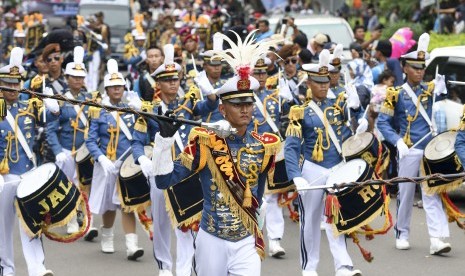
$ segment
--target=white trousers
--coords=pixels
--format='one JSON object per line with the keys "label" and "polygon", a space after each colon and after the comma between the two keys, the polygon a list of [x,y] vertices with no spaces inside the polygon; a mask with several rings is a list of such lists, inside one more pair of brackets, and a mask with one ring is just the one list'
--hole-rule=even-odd
{"label": "white trousers", "polygon": [[279,194],[265,194],[266,208],[265,214],[266,212],[265,219],[266,227],[268,239],[272,240],[277,239],[282,239],[284,232],[284,226],[285,224],[283,216],[283,212],[282,208],[278,204],[278,200]]}
{"label": "white trousers", "polygon": [[[17,188],[20,182],[20,179],[18,175],[9,174],[4,176],[5,184],[4,189],[0,194],[0,265],[3,269],[3,275],[15,274],[14,259],[13,232],[16,219],[14,203]],[[23,253],[27,264],[29,276],[37,276],[43,274],[46,269],[44,265],[45,258],[41,238],[30,239],[20,224],[20,235]]]}
{"label": "white trousers", "polygon": [[114,163],[117,170],[114,172],[110,173],[105,177],[103,169],[99,162],[95,162],[94,166],[89,203],[90,211],[94,214],[98,215],[102,215],[108,211],[113,211],[117,210],[119,203],[119,199],[115,198],[116,190],[116,183],[118,175],[119,169],[122,163],[121,161],[117,161]]}
{"label": "white trousers", "polygon": [[[321,189],[299,192],[300,233],[300,240],[301,254],[300,258],[302,270],[312,271],[316,271],[319,262],[321,234],[320,226],[324,208],[324,199],[325,191]],[[331,224],[326,224],[326,235],[328,239],[330,250],[333,256],[335,271],[344,266],[353,266],[352,260],[348,254],[344,235],[334,236]],[[312,186],[325,185],[327,179],[330,174],[330,170],[315,164],[306,160],[303,166],[302,173],[302,177],[306,179]]]}
{"label": "white trousers", "polygon": [[227,241],[214,236],[200,229],[195,240],[195,268],[198,276],[208,276],[212,275],[219,276],[259,276],[261,271],[261,260],[255,248],[255,240],[253,236],[250,236],[242,240],[235,242]]}
{"label": "white trousers", "polygon": [[98,90],[99,74],[99,69],[101,61],[100,53],[98,50],[94,51],[92,55],[92,59],[88,64],[89,69],[86,78],[86,82],[87,90],[90,91],[94,91]]}
{"label": "white trousers", "polygon": [[[153,248],[155,260],[160,270],[165,269],[172,271],[172,257],[170,252],[171,242],[171,232],[172,226],[166,207],[165,199],[163,194],[163,190],[157,188],[153,177],[150,180],[151,187],[150,191],[151,199],[151,209],[153,224]],[[183,232],[177,228],[175,228],[175,232],[177,241],[176,252],[177,256],[176,263],[176,276],[190,276],[192,271],[192,264],[194,253],[194,239],[192,231]]]}
{"label": "white trousers", "polygon": [[[444,238],[450,236],[447,216],[444,211],[441,199],[438,194],[429,195],[422,189],[422,195],[423,207],[426,213],[426,220],[430,237]],[[396,239],[409,239],[410,228],[415,190],[416,185],[413,183],[405,182],[399,184],[399,190],[397,198],[397,220],[395,228]],[[410,149],[410,153],[399,161],[399,177],[416,177],[419,173],[420,164],[423,154],[423,150],[414,149]]]}
{"label": "white trousers", "polygon": [[64,172],[67,177],[75,186],[79,188],[78,176],[77,175],[76,164],[74,158],[71,153],[72,152],[63,148],[62,151],[66,154],[67,158],[64,162],[56,162],[56,165]]}

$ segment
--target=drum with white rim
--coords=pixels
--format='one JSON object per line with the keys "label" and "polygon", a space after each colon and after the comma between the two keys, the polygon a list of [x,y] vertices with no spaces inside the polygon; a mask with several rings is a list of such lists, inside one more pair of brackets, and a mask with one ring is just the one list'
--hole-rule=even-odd
{"label": "drum with white rim", "polygon": [[[460,173],[464,171],[463,167],[459,158],[455,151],[455,143],[457,132],[455,131],[446,131],[434,137],[426,146],[424,152],[423,161],[421,167],[422,171],[425,175],[429,175],[437,173],[446,174],[453,174]],[[438,193],[450,191],[456,189],[462,184],[462,180],[447,181],[439,180],[429,180],[424,187],[428,193]]]}
{"label": "drum with white rim", "polygon": [[331,218],[334,225],[336,235],[350,233],[371,222],[374,218],[382,213],[384,202],[383,191],[384,187],[381,185],[346,187],[338,189],[334,189],[334,185],[349,182],[361,182],[372,179],[374,174],[373,169],[364,159],[353,159],[339,167],[330,175],[326,181],[327,189],[325,215]]}
{"label": "drum with white rim", "polygon": [[[43,232],[55,236],[49,229],[67,224],[72,217],[76,216],[77,209],[81,203],[85,202],[80,192],[72,182],[68,180],[65,174],[53,163],[46,163],[36,168],[21,175],[21,180],[18,186],[15,204],[23,227],[30,237],[37,237]],[[84,234],[87,223],[85,223],[76,236]],[[87,210],[84,205],[84,211],[88,214]]]}
{"label": "drum with white rim", "polygon": [[75,157],[75,158],[77,173],[80,184],[86,186],[91,184],[93,175],[93,171],[94,161],[90,153],[87,148],[85,143],[84,142],[76,152]]}
{"label": "drum with white rim", "polygon": [[376,173],[380,173],[388,167],[389,163],[389,149],[381,143],[377,137],[373,133],[367,132],[354,135],[345,140],[342,145],[342,153],[348,162],[353,159],[360,158],[366,161],[373,167],[377,169]]}

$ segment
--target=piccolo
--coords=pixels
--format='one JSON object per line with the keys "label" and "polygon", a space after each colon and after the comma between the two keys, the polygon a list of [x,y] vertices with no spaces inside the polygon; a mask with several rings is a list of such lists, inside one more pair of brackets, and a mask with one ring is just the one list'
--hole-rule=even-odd
{"label": "piccolo", "polygon": [[74,99],[70,99],[64,96],[59,94],[53,95],[48,95],[26,89],[16,89],[4,86],[0,86],[0,91],[4,91],[24,93],[36,97],[40,99],[44,98],[55,99],[55,100],[68,102],[74,105],[84,105],[96,107],[101,108],[107,111],[114,111],[134,114],[140,116],[157,121],[158,120],[166,121],[176,123],[184,124],[201,127],[214,132],[221,137],[226,137],[232,134],[237,133],[237,129],[230,126],[226,130],[223,124],[217,123],[207,123],[199,121],[190,120],[173,116],[168,116],[142,111],[138,111],[128,107],[118,107],[100,104],[93,100],[86,101],[82,101]]}

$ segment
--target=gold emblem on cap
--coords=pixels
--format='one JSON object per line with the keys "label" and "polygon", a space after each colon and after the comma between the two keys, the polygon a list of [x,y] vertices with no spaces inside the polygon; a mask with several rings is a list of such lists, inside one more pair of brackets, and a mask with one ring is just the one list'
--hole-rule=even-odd
{"label": "gold emblem on cap", "polygon": [[326,66],[321,66],[323,67],[320,67],[318,72],[321,76],[322,75],[328,74],[328,67]]}
{"label": "gold emblem on cap", "polygon": [[82,64],[75,64],[75,68],[73,69],[78,70],[83,70],[83,69],[81,65]]}
{"label": "gold emblem on cap", "polygon": [[256,65],[257,66],[265,66],[265,62],[263,58],[261,58],[257,60]]}
{"label": "gold emblem on cap", "polygon": [[165,66],[165,70],[168,71],[174,71],[175,69],[175,64],[168,64],[166,65]]}
{"label": "gold emblem on cap", "polygon": [[110,79],[111,80],[113,80],[120,79],[120,78],[117,73],[112,73]]}
{"label": "gold emblem on cap", "polygon": [[20,67],[14,66],[10,68],[10,75],[17,75],[21,74],[19,72],[19,68]]}
{"label": "gold emblem on cap", "polygon": [[418,51],[417,55],[417,59],[422,60],[426,59],[425,58],[425,52],[423,51]]}
{"label": "gold emblem on cap", "polygon": [[339,66],[341,62],[340,58],[335,58],[333,59],[331,64],[334,66]]}
{"label": "gold emblem on cap", "polygon": [[244,80],[239,80],[237,83],[237,89],[240,91],[245,90],[249,90],[251,84],[249,79],[242,79]]}

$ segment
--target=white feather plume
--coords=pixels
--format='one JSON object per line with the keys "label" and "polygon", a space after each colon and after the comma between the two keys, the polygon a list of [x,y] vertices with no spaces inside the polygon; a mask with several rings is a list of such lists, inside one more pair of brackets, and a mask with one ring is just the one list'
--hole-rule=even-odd
{"label": "white feather plume", "polygon": [[17,66],[17,67],[21,66],[23,58],[23,51],[22,49],[18,47],[14,47],[11,51],[10,58],[10,65],[13,66]]}
{"label": "white feather plume", "polygon": [[223,38],[220,33],[219,34],[218,32],[213,35],[213,51],[218,52],[223,50]]}
{"label": "white feather plume", "polygon": [[341,58],[343,53],[343,45],[341,44],[337,44],[333,52],[333,59],[336,58]]}
{"label": "white feather plume", "polygon": [[164,62],[165,65],[170,64],[174,64],[174,46],[171,44],[167,44],[163,47],[164,57],[165,55]]}
{"label": "white feather plume", "polygon": [[429,45],[430,37],[428,33],[424,33],[419,37],[417,51],[422,51],[427,52],[428,47]]}
{"label": "white feather plume", "polygon": [[249,66],[251,70],[252,70],[256,62],[260,57],[261,54],[270,52],[269,50],[271,46],[277,44],[276,40],[262,41],[259,43],[255,43],[254,36],[256,29],[248,34],[243,42],[241,38],[236,32],[232,31],[237,38],[237,44],[233,42],[230,38],[223,34],[219,34],[223,39],[225,41],[229,44],[231,48],[226,50],[214,51],[214,55],[212,58],[220,57],[227,62],[236,73],[239,67]]}
{"label": "white feather plume", "polygon": [[321,51],[319,55],[319,65],[320,67],[324,66],[328,67],[330,58],[330,54],[328,50],[326,49],[325,49]]}
{"label": "white feather plume", "polygon": [[76,46],[74,49],[73,57],[74,63],[78,64],[82,64],[83,63],[84,55],[84,48],[81,46]]}
{"label": "white feather plume", "polygon": [[109,59],[107,63],[107,70],[109,74],[118,73],[118,65],[116,60],[114,59]]}

